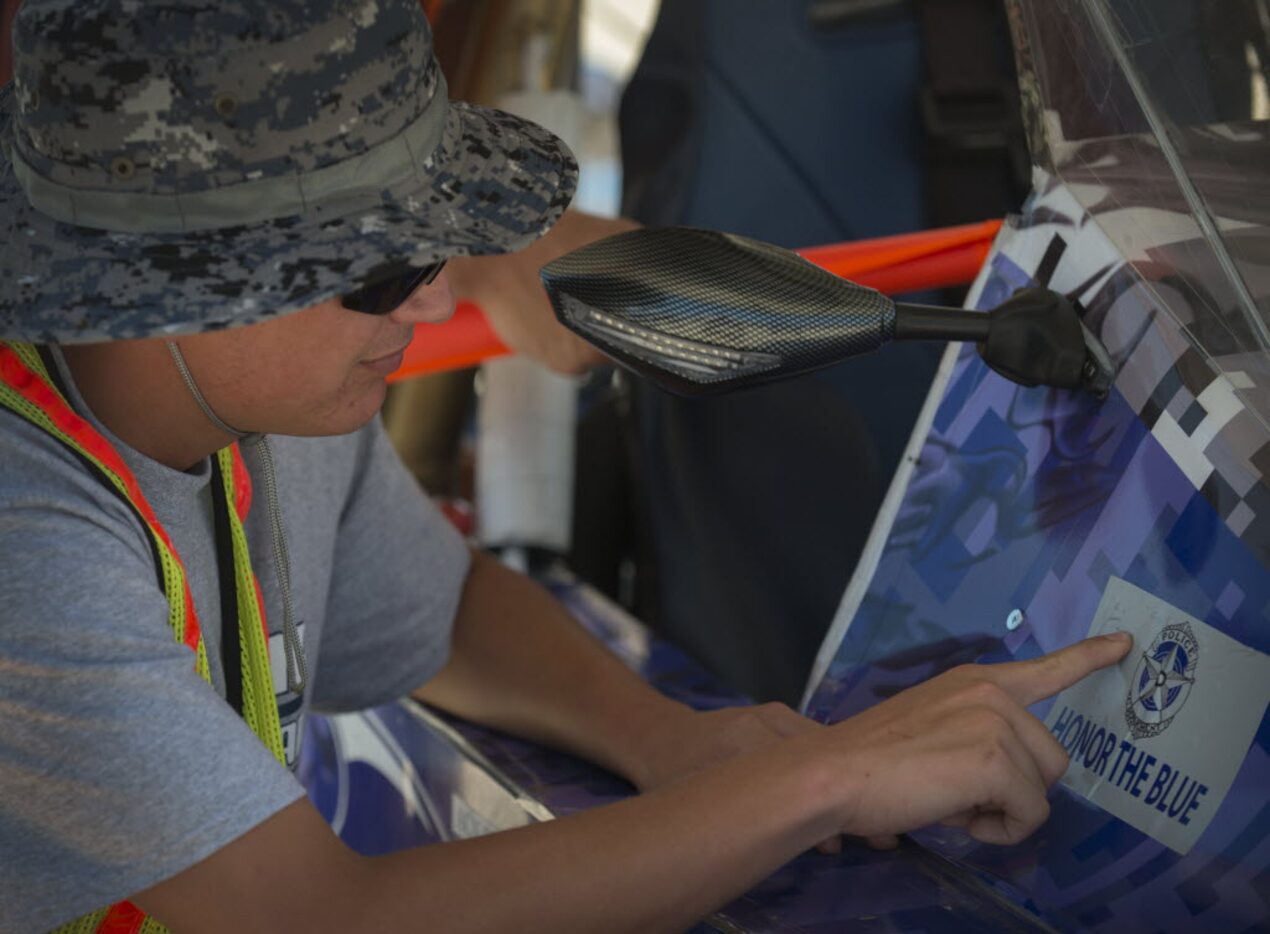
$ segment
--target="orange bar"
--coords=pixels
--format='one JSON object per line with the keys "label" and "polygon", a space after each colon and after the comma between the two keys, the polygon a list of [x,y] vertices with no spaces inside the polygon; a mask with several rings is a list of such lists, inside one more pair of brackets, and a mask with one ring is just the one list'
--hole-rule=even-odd
{"label": "orange bar", "polygon": [[[810,261],[840,276],[854,279],[860,272],[898,265],[946,251],[977,244],[991,244],[1002,224],[999,219],[978,223],[832,245],[804,248],[798,252]],[[972,273],[966,282],[974,278]]]}
{"label": "orange bar", "polygon": [[[835,274],[890,295],[969,284],[978,273],[1003,222],[994,220],[979,223],[833,245],[806,248],[798,251],[803,257]],[[420,375],[471,366],[512,352],[496,335],[478,308],[471,303],[460,302],[453,318],[442,324],[417,325],[414,340],[407,349],[402,365],[389,379],[394,381]]]}
{"label": "orange bar", "polygon": [[990,252],[991,241],[980,243],[972,243],[885,267],[855,272],[850,279],[888,295],[896,295],[918,291],[966,285],[974,280]]}

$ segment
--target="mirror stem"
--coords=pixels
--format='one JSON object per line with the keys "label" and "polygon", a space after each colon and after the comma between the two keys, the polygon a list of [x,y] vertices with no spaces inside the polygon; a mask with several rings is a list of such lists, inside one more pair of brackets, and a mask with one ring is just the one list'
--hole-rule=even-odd
{"label": "mirror stem", "polygon": [[915,304],[895,303],[896,314],[894,338],[898,340],[953,340],[979,343],[987,339],[992,317],[988,313]]}

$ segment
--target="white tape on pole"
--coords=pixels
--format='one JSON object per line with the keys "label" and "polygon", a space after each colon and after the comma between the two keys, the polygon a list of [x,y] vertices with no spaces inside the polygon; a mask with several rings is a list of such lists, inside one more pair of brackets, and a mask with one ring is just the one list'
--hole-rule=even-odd
{"label": "white tape on pole", "polygon": [[[477,535],[482,544],[492,547],[517,546],[539,547],[562,553],[568,552],[571,536],[578,380],[555,374],[525,357],[512,357],[487,362],[482,369],[483,387],[479,402],[477,450]],[[500,108],[531,120],[557,133],[579,156],[586,172],[581,146],[587,115],[581,96],[567,90],[511,93],[499,101]]]}

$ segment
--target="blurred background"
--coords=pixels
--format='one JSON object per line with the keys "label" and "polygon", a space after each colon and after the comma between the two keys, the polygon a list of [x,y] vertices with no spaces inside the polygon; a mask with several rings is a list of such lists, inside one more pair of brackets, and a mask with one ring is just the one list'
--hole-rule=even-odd
{"label": "blurred background", "polygon": [[[598,214],[620,213],[650,225],[683,224],[727,230],[797,249],[1002,217],[1022,204],[1030,178],[1004,12],[1001,0],[708,0],[536,2],[532,0],[453,0],[426,4],[454,96],[518,110],[566,137],[584,167],[577,205]],[[389,428],[418,477],[485,544],[526,567],[563,561],[745,694],[795,704],[926,394],[941,346],[899,345],[787,383],[713,399],[680,399],[604,368],[578,380],[553,376],[524,361],[506,360],[400,383],[386,409]],[[919,298],[960,303],[957,290]]]}

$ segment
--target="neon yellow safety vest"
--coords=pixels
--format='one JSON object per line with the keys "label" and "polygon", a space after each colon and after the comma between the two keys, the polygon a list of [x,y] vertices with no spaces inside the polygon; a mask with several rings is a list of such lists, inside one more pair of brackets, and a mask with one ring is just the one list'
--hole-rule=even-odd
{"label": "neon yellow safety vest", "polygon": [[[176,641],[191,649],[195,671],[206,681],[211,681],[207,654],[182,561],[123,458],[89,422],[74,412],[57,382],[56,371],[45,349],[28,344],[0,341],[0,404],[60,441],[110,490],[128,504],[149,533],[159,582],[169,603],[169,623]],[[270,671],[268,635],[258,583],[252,571],[243,523],[250,507],[251,483],[236,443],[218,452],[213,462],[213,499],[218,512],[217,525],[228,529],[236,599],[234,607],[223,607],[228,632],[236,633],[241,664],[225,666],[237,676],[227,679],[227,691],[246,722],[279,762],[285,764],[281,731]],[[120,901],[58,928],[54,934],[161,934],[167,930],[128,901]]]}

